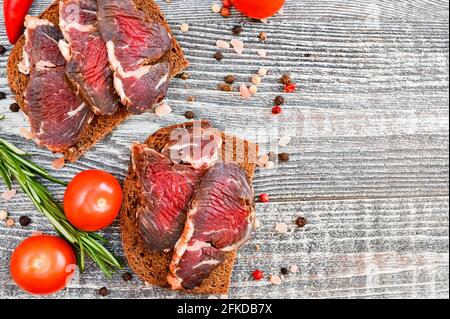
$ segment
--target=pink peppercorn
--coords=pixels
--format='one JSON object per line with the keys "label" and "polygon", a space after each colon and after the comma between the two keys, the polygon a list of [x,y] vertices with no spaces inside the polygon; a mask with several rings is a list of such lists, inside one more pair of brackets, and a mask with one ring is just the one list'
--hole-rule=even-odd
{"label": "pink peppercorn", "polygon": [[252,273],[253,279],[258,281],[264,278],[264,273],[260,270],[256,270]]}
{"label": "pink peppercorn", "polygon": [[259,197],[261,202],[266,203],[270,201],[269,196],[267,193],[262,193],[264,194],[260,194]]}
{"label": "pink peppercorn", "polygon": [[272,109],[272,113],[275,114],[280,114],[282,112],[282,108],[279,106],[274,106]]}
{"label": "pink peppercorn", "polygon": [[292,83],[290,84],[285,85],[284,90],[287,93],[294,93],[296,90],[296,84]]}
{"label": "pink peppercorn", "polygon": [[228,8],[230,8],[232,5],[231,0],[222,0],[223,6],[223,7]]}

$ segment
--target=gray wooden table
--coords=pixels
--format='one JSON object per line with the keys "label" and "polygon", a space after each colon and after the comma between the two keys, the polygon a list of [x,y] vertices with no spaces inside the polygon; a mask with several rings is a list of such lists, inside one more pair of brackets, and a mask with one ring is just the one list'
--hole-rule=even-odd
{"label": "gray wooden table", "polygon": [[[272,198],[269,205],[258,204],[257,209],[261,227],[240,253],[233,276],[229,297],[310,298],[449,298],[449,70],[449,17],[447,1],[427,0],[340,0],[288,0],[283,13],[264,24],[252,22],[235,13],[227,20],[210,11],[211,0],[173,0],[171,4],[159,0],[160,4],[191,63],[189,81],[173,80],[167,100],[175,112],[169,116],[157,119],[153,113],[134,117],[122,125],[77,163],[67,165],[62,171],[52,171],[55,176],[68,180],[79,171],[90,168],[104,168],[123,180],[128,164],[130,142],[144,138],[162,126],[185,121],[183,113],[192,109],[199,117],[208,119],[219,128],[240,136],[257,141],[267,150],[280,133],[295,136],[288,146],[279,150],[291,154],[291,160],[273,170],[258,170],[254,183],[257,193],[268,192]],[[7,228],[0,223],[0,298],[27,298],[12,282],[8,270],[10,253],[19,242],[35,231],[52,232],[51,227],[21,192],[10,203],[0,202],[0,209],[7,209],[16,222],[21,215],[30,215],[33,221],[32,226]],[[112,298],[173,298],[186,296],[153,287],[147,287],[139,279],[124,283],[119,272],[111,281],[107,279],[90,263],[87,271],[56,297],[66,298],[95,298],[99,287],[108,286]],[[6,83],[6,55],[0,58],[0,90],[8,93],[8,99],[0,101],[0,113],[7,115],[0,123],[0,135],[29,151],[36,162],[50,169],[55,156],[25,140],[19,135],[19,128],[28,126],[22,114],[10,113],[8,106],[13,101]],[[237,93],[218,92],[216,88],[226,74],[233,73],[241,84],[263,66],[271,70],[254,98],[244,102]],[[247,46],[242,57],[226,50],[222,63],[212,59],[217,39],[232,39],[231,29],[236,23],[245,26],[241,37]],[[273,99],[281,91],[277,79],[285,72],[291,72],[298,85],[298,92],[288,95],[283,115],[275,117],[269,114]],[[266,281],[256,282],[247,280],[251,271],[258,267],[268,274],[278,274],[280,267],[298,265],[299,272],[286,277],[282,285],[274,286]],[[112,250],[123,256],[117,223],[106,231]],[[292,223],[298,216],[306,217],[310,224],[300,230]],[[274,228],[279,221],[289,225],[289,235],[278,234]],[[50,0],[39,0],[32,9],[36,15],[49,4]],[[268,32],[267,44],[259,43],[257,36],[262,31]],[[189,23],[190,31],[184,34],[178,29],[181,22]],[[65,189],[48,185],[59,199]],[[268,55],[265,59],[256,54],[256,49],[267,49]],[[8,47],[3,27],[0,31],[0,43]],[[194,103],[186,102],[188,95],[197,97]],[[0,193],[6,189],[0,184]]]}

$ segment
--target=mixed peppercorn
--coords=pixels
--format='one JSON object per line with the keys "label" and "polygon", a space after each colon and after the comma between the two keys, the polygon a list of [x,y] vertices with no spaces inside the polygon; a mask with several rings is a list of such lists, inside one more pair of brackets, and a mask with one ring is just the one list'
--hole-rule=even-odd
{"label": "mixed peppercorn", "polygon": [[19,222],[21,226],[25,227],[29,225],[30,225],[31,221],[30,217],[26,216],[22,216],[19,218]]}

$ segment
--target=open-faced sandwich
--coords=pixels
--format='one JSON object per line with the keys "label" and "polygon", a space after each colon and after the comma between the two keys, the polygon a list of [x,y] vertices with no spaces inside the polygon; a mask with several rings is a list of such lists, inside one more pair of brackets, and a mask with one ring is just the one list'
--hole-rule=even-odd
{"label": "open-faced sandwich", "polygon": [[131,148],[131,162],[128,175],[124,184],[124,201],[121,213],[121,227],[124,250],[131,268],[146,282],[164,287],[196,293],[209,294],[224,294],[228,291],[233,267],[237,251],[250,237],[255,219],[254,195],[252,182],[258,150],[258,145],[222,133],[215,129],[205,120],[168,127],[161,129],[151,136],[143,143],[134,143]]}
{"label": "open-faced sandwich", "polygon": [[97,142],[131,114],[140,114],[151,108],[165,97],[168,87],[168,80],[189,65],[157,5],[151,0],[59,0],[38,17],[26,17],[26,32],[12,50],[8,63],[8,81],[17,101],[30,123],[32,138],[39,144],[54,152],[62,153],[68,161],[75,161]]}

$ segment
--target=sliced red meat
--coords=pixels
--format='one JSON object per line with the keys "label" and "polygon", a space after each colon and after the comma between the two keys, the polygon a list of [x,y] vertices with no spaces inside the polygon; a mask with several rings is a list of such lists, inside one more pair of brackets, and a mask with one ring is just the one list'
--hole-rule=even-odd
{"label": "sliced red meat", "polygon": [[186,217],[186,209],[194,191],[200,183],[205,171],[204,169],[195,169],[186,165],[173,164],[170,159],[150,148],[145,145],[139,144],[135,144],[132,148],[132,163],[142,189],[141,202],[137,210],[137,217],[140,231],[146,245],[150,250],[157,251],[168,251],[172,249],[179,238],[183,230]]}
{"label": "sliced red meat", "polygon": [[23,51],[23,59],[18,66],[20,73],[29,74],[32,67],[38,66],[45,67],[49,67],[64,66],[66,62],[58,47],[58,41],[62,39],[62,35],[58,28],[57,28],[47,20],[35,18],[36,17],[27,16],[25,23],[26,28],[25,35],[26,40]]}
{"label": "sliced red meat", "polygon": [[30,74],[30,82],[25,94],[25,105],[24,110],[28,117],[33,135],[39,145],[45,146],[51,150],[57,152],[67,149],[77,143],[92,119],[92,113],[89,108],[72,93],[65,80],[64,67],[57,67],[49,69],[33,68]]}
{"label": "sliced red meat", "polygon": [[162,24],[149,20],[145,13],[137,9],[132,0],[98,0],[98,17],[100,33],[107,44],[109,61],[115,76],[114,84],[123,104],[127,106],[131,112],[139,114],[150,108],[163,99],[167,91],[170,71],[170,65],[166,62],[156,63],[172,46],[171,35]]}
{"label": "sliced red meat", "polygon": [[170,273],[167,279],[173,289],[192,289],[200,285],[211,273],[215,269],[224,262],[226,252],[236,250],[248,240],[251,234],[255,217],[253,189],[247,179],[244,170],[236,164],[217,163],[207,171],[189,206],[184,231],[175,247],[170,268]]}
{"label": "sliced red meat", "polygon": [[67,61],[66,71],[69,82],[82,99],[89,105],[96,114],[105,115],[111,115],[115,113],[119,107],[118,100],[114,87],[113,78],[113,73],[109,65],[106,45],[98,30],[97,19],[97,4],[96,0],[60,0],[60,21],[59,25],[66,41],[60,40],[60,48]]}
{"label": "sliced red meat", "polygon": [[24,49],[24,59],[21,65],[21,70],[30,74],[30,81],[24,94],[25,98],[24,109],[30,123],[32,133],[38,144],[45,146],[52,151],[59,152],[67,149],[77,143],[93,118],[93,113],[71,90],[65,80],[65,61],[58,47],[58,41],[62,39],[62,35],[58,28],[46,20],[31,17],[27,17],[25,24],[27,28],[25,33],[26,41]]}
{"label": "sliced red meat", "polygon": [[194,125],[187,128],[178,128],[172,131],[171,138],[171,142],[166,145],[162,151],[162,153],[171,159],[175,163],[183,163],[188,164],[196,168],[204,167],[206,168],[212,166],[219,158],[222,141],[221,133],[217,129],[210,127],[203,127],[194,121]]}

